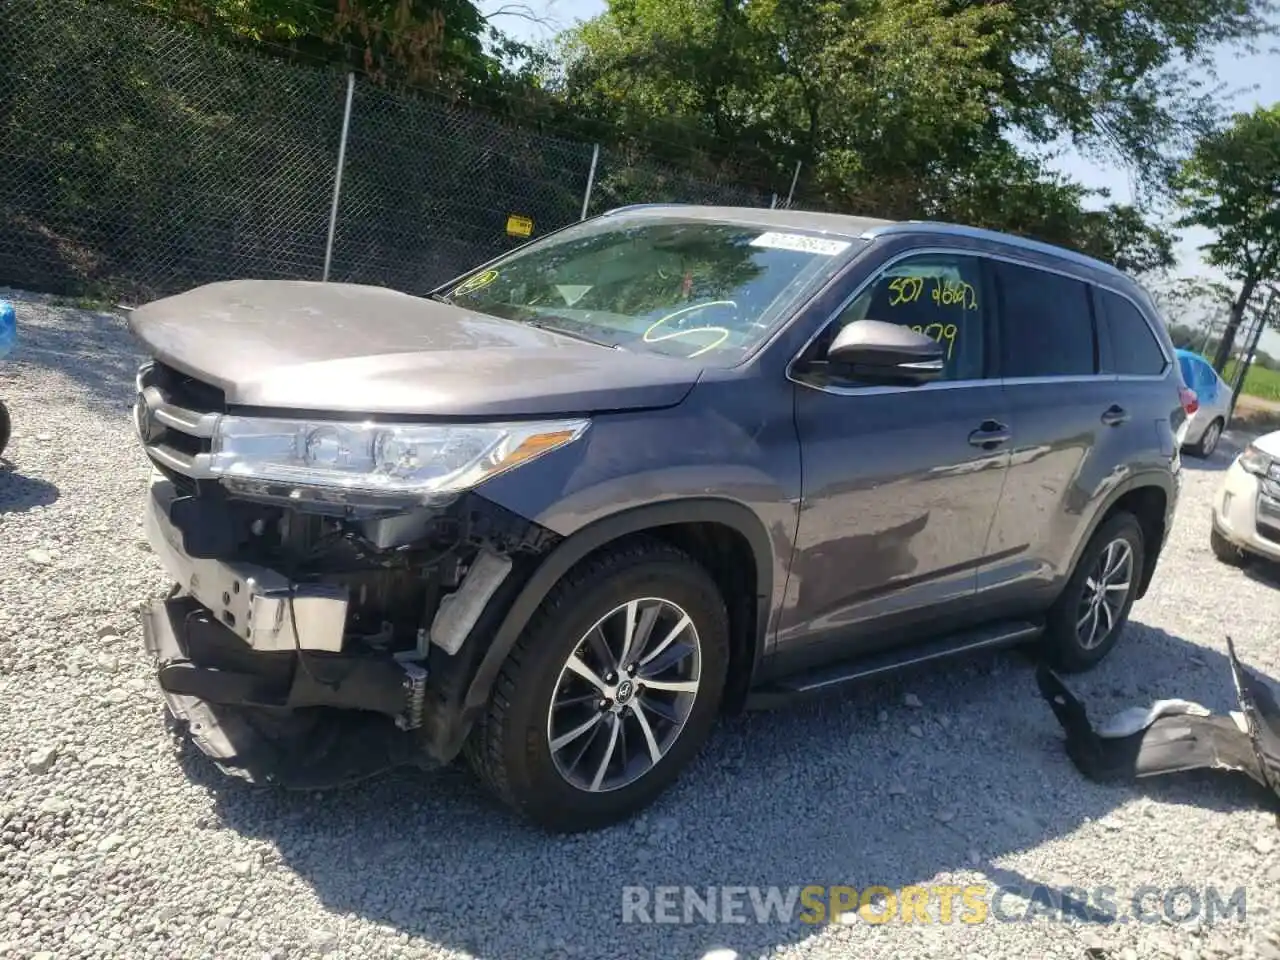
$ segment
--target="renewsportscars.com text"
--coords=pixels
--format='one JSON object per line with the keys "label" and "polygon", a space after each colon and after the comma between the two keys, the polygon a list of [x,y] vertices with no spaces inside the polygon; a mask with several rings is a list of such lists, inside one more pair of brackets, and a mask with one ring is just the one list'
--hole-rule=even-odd
{"label": "renewsportscars.com text", "polygon": [[1244,887],[1142,886],[1124,893],[1112,887],[979,886],[911,885],[895,890],[882,886],[855,887],[814,885],[783,887],[733,886],[627,886],[622,890],[622,919],[623,923],[664,924],[746,924],[917,923],[964,924],[1036,922],[1082,922],[1095,924],[1244,922],[1246,915],[1246,892]]}

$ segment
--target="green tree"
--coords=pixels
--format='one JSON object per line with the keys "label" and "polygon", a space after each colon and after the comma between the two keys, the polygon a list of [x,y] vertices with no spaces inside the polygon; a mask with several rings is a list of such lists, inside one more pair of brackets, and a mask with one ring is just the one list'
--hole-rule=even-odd
{"label": "green tree", "polygon": [[484,83],[503,73],[500,62],[484,50],[484,41],[492,32],[472,0],[149,0],[144,7],[134,0],[115,0],[124,7],[163,12],[225,38],[262,47],[272,55],[291,55],[309,62],[321,61],[343,64],[379,81],[430,84],[445,91],[467,84]]}
{"label": "green tree", "polygon": [[610,0],[607,12],[568,34],[542,79],[576,117],[597,119],[604,137],[629,136],[691,144],[736,165],[749,161],[777,184],[803,163],[805,204],[890,217],[948,216],[1068,243],[1137,270],[1171,263],[1170,236],[1148,224],[1139,209],[1117,205],[1087,211],[1088,192],[1051,175],[1013,146],[1015,142],[1051,143],[1063,137],[1139,169],[1149,183],[1166,182],[1169,165],[1214,115],[1215,101],[1186,68],[1220,44],[1259,32],[1268,0],[1196,0],[1180,5],[1122,0],[1033,0],[1019,4],[931,0]]}
{"label": "green tree", "polygon": [[1202,248],[1207,261],[1221,270],[1238,286],[1231,303],[1226,327],[1213,359],[1214,368],[1221,372],[1229,359],[1241,322],[1260,285],[1280,273],[1280,103],[1235,116],[1229,125],[1202,138],[1174,180],[1178,201],[1184,212],[1178,225],[1201,227],[1213,232],[1213,239]]}

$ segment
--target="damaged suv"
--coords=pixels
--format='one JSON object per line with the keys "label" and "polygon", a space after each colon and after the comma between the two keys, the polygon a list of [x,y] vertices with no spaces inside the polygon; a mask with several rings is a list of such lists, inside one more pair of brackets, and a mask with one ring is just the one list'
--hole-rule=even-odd
{"label": "damaged suv", "polygon": [[145,511],[149,540],[178,585],[146,610],[144,634],[171,712],[225,771],[260,781],[318,787],[405,763],[447,763],[464,754],[498,796],[546,828],[577,831],[616,822],[652,802],[701,748],[719,712],[766,705],[961,652],[1034,642],[1060,670],[1088,669],[1115,645],[1132,604],[1150,584],[1178,496],[1178,432],[1191,404],[1151,297],[1114,267],[1056,247],[967,227],[766,210],[647,205],[613,211],[528,243],[421,298],[365,285],[245,280],[208,285],[134,310],[129,324],[151,357],[139,371],[135,426],[154,468]]}

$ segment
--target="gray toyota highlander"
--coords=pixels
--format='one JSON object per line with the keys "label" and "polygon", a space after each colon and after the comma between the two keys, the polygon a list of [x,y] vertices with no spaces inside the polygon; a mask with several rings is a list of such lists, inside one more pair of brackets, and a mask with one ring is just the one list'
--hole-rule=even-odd
{"label": "gray toyota highlander", "polygon": [[839,688],[904,666],[989,648],[1030,644],[1062,671],[1089,669],[1116,645],[1132,604],[1149,588],[1181,484],[1178,434],[1194,402],[1152,298],[1118,269],[1062,248],[968,227],[786,211],[654,205],[619,209],[536,239],[419,298],[372,285],[248,280],[208,285],[137,308],[129,323],[150,356],[137,375],[136,428],[154,469],[145,506],[149,540],[177,585],[144,612],[144,633],[172,717],[223,770],[255,781],[307,787],[351,780],[400,763],[442,764],[464,755],[496,795],[543,827],[570,832],[615,823],[655,800],[703,745],[717,715]]}

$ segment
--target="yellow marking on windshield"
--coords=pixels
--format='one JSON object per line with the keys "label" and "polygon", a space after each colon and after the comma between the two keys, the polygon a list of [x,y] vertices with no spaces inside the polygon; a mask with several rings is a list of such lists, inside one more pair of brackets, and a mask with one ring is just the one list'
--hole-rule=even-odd
{"label": "yellow marking on windshield", "polygon": [[498,278],[499,274],[497,270],[489,269],[468,279],[455,288],[452,295],[457,296],[478,290],[490,284]]}
{"label": "yellow marking on windshield", "polygon": [[674,315],[669,315],[661,318],[649,326],[642,335],[642,342],[654,344],[695,334],[706,334],[719,335],[716,339],[691,353],[688,358],[694,358],[720,346],[729,338],[730,331],[723,327],[706,327],[692,328],[685,330],[677,330],[658,336],[653,336],[653,332],[667,322]]}

